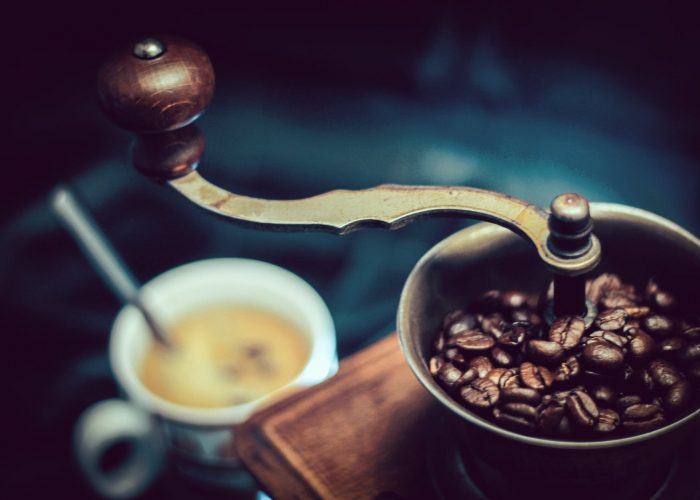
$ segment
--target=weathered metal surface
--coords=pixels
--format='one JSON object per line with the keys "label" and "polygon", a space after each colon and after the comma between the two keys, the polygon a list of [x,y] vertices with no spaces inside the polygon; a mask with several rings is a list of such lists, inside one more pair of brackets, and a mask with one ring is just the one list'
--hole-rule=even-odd
{"label": "weathered metal surface", "polygon": [[168,181],[170,185],[195,204],[204,209],[233,221],[262,228],[286,231],[323,231],[341,234],[367,227],[399,228],[420,217],[446,215],[479,219],[499,224],[512,230],[531,241],[543,262],[558,274],[578,275],[592,270],[600,260],[600,244],[593,235],[590,250],[575,258],[561,258],[548,249],[548,212],[522,200],[500,193],[460,186],[406,186],[387,184],[364,190],[336,190],[308,198],[295,200],[268,200],[239,195],[223,189],[209,182],[195,171],[182,177]]}

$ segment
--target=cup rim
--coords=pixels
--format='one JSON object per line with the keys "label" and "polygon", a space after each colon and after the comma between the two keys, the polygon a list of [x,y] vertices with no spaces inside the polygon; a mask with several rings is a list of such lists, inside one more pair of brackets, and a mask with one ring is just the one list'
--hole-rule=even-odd
{"label": "cup rim", "polygon": [[[184,287],[192,287],[192,283],[204,283],[208,276],[216,275],[217,280],[230,279],[233,285],[239,287],[253,286],[271,290],[274,285],[276,295],[282,295],[301,311],[307,324],[311,350],[307,362],[296,377],[277,389],[257,399],[241,404],[217,408],[199,408],[173,403],[152,393],[141,381],[135,369],[132,358],[135,354],[128,350],[135,336],[143,334],[143,321],[135,308],[129,305],[122,308],[114,319],[110,335],[109,354],[111,367],[120,386],[134,403],[157,415],[192,426],[227,426],[244,421],[255,409],[291,388],[309,385],[309,380],[319,381],[333,370],[336,357],[336,340],[335,329],[331,314],[322,298],[312,286],[300,277],[288,270],[270,263],[257,260],[240,258],[215,258],[196,261],[181,265],[164,272],[143,285],[142,290],[145,296]],[[140,322],[141,328],[135,326],[134,322]],[[190,285],[183,285],[185,281]],[[322,377],[315,374],[322,373]]]}
{"label": "cup rim", "polygon": [[[397,326],[401,350],[413,374],[426,389],[443,405],[456,415],[480,428],[505,438],[536,446],[563,449],[601,449],[618,447],[637,443],[658,437],[674,430],[700,415],[700,407],[680,419],[662,427],[645,433],[627,437],[592,441],[577,441],[552,439],[521,434],[498,426],[476,415],[460,405],[439,386],[428,372],[418,354],[411,346],[408,336],[408,316],[410,312],[407,304],[409,291],[417,275],[430,259],[466,234],[503,229],[491,223],[484,222],[466,228],[440,241],[421,257],[408,276],[401,293],[397,315]],[[620,204],[594,202],[590,204],[592,216],[616,216],[662,226],[680,235],[696,248],[700,248],[700,240],[678,225],[654,213],[641,209]]]}

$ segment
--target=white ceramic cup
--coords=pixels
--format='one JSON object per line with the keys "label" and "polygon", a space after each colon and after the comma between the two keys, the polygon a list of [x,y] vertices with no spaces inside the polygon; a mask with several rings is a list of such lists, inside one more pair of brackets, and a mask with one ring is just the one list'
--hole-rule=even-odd
{"label": "white ceramic cup", "polygon": [[[126,306],[119,312],[112,326],[109,350],[111,367],[126,399],[102,401],[87,409],[78,420],[74,433],[75,452],[85,476],[100,495],[110,498],[129,498],[141,494],[159,473],[166,455],[181,463],[178,469],[205,481],[213,480],[206,470],[220,472],[240,468],[233,446],[234,425],[243,422],[256,410],[294,389],[308,387],[324,380],[336,372],[338,365],[334,324],[327,306],[311,286],[293,273],[268,263],[245,259],[227,258],[199,261],[178,267],[158,276],[143,286],[144,300],[164,326],[198,309],[229,303],[253,306],[271,311],[290,321],[308,336],[311,348],[309,359],[300,373],[285,386],[257,400],[229,407],[204,409],[174,404],[150,392],[143,384],[138,375],[147,348],[152,340],[143,319],[133,306]],[[128,455],[112,471],[104,471],[100,463],[107,451],[124,441],[130,445]]]}

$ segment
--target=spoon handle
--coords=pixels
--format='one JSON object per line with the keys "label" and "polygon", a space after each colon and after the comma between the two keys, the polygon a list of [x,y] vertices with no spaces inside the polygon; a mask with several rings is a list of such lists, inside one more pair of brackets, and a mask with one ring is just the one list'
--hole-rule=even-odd
{"label": "spoon handle", "polygon": [[60,185],[53,192],[50,199],[52,209],[75,239],[93,266],[113,292],[123,303],[133,305],[140,311],[150,328],[156,340],[164,345],[168,345],[164,332],[144,305],[141,299],[138,282],[102,232],[92,217],[78,201],[70,190]]}

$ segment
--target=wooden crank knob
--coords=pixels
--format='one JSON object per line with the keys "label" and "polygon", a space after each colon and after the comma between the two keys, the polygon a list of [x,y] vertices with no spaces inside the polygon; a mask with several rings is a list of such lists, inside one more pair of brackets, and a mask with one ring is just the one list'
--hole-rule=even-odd
{"label": "wooden crank knob", "polygon": [[213,95],[215,78],[211,63],[207,55],[199,46],[185,39],[173,36],[159,36],[155,38],[147,38],[124,47],[109,58],[98,71],[98,95],[101,106],[110,119],[122,128],[139,133],[149,133],[169,131],[181,128],[196,120],[207,107]]}
{"label": "wooden crank knob", "polygon": [[169,180],[186,175],[196,169],[204,151],[205,145],[204,137],[195,124],[191,124],[185,127],[176,130],[155,134],[142,134],[138,136],[132,147],[132,155],[133,165],[143,174],[155,180]]}

